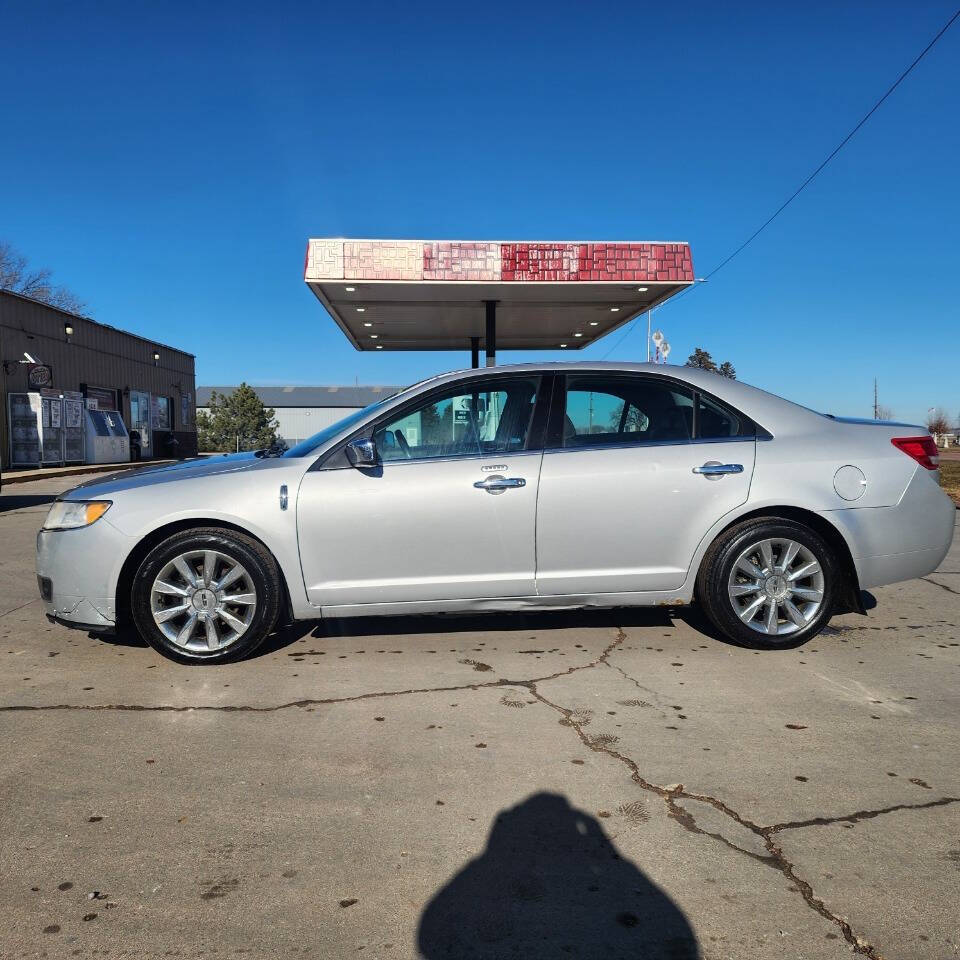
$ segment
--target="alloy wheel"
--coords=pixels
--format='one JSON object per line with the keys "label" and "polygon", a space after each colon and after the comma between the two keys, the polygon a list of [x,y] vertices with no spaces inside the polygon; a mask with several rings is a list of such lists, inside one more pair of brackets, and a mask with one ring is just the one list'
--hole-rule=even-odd
{"label": "alloy wheel", "polygon": [[752,630],[768,636],[785,637],[805,628],[817,618],[823,604],[825,581],[821,564],[810,549],[795,540],[773,537],[753,543],[738,555],[728,579],[727,590],[730,603],[739,619]]}
{"label": "alloy wheel", "polygon": [[245,567],[235,559],[219,551],[206,549],[186,552],[175,557],[162,568],[152,584],[150,596],[151,613],[156,626],[171,642],[184,649],[199,652],[219,651],[234,644],[246,632],[253,620],[257,609],[257,595],[252,577]]}

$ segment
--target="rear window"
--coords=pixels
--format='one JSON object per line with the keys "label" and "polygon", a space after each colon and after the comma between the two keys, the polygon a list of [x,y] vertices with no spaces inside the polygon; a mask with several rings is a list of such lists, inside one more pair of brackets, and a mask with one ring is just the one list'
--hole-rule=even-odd
{"label": "rear window", "polygon": [[718,439],[741,436],[744,431],[744,422],[741,417],[702,394],[698,394],[697,411],[697,439]]}
{"label": "rear window", "polygon": [[592,376],[572,376],[567,379],[566,400],[561,444],[565,448],[583,448],[598,446],[688,442],[692,438],[693,422],[693,392],[674,384],[649,378],[616,378]]}

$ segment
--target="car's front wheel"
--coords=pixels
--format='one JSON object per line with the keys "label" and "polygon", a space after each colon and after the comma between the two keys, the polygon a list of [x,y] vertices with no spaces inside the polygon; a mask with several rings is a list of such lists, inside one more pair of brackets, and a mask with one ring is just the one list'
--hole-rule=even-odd
{"label": "car's front wheel", "polygon": [[282,593],[279,572],[271,554],[256,540],[236,531],[217,528],[201,528],[177,532],[154,547],[142,562],[133,582],[131,605],[133,619],[141,635],[152,647],[171,659],[192,663],[213,663],[242,658],[256,650],[277,623]]}
{"label": "car's front wheel", "polygon": [[830,547],[815,531],[795,521],[772,518],[758,518],[735,526],[720,536],[705,554],[698,578],[697,595],[709,619],[726,636],[743,644],[770,648],[797,645],[817,634],[829,620],[839,584],[840,571]]}

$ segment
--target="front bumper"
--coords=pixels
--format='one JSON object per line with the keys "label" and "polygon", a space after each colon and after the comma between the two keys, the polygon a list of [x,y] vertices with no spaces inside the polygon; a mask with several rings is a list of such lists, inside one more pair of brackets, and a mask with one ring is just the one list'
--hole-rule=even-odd
{"label": "front bumper", "polygon": [[48,618],[64,625],[95,632],[110,632],[116,627],[116,585],[122,563],[132,546],[132,541],[109,523],[104,517],[88,527],[72,530],[40,530],[37,536],[36,570],[44,610]]}

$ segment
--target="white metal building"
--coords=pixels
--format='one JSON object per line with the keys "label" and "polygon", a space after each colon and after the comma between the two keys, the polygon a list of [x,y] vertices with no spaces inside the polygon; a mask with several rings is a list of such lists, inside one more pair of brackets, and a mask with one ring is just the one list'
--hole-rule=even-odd
{"label": "white metal building", "polygon": [[[253,390],[257,393],[266,407],[274,409],[280,437],[292,446],[356,410],[393,395],[404,388],[398,386],[252,386]],[[211,392],[229,395],[235,390],[236,386],[199,386],[197,390],[197,411],[208,411]]]}

